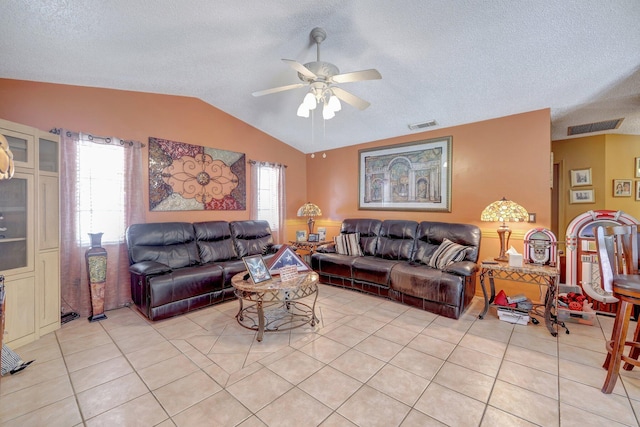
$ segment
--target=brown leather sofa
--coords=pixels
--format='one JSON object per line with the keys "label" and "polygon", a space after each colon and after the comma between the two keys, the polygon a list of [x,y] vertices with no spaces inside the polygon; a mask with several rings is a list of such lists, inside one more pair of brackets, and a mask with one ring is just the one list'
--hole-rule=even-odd
{"label": "brown leather sofa", "polygon": [[[359,233],[359,242],[364,256],[341,255],[336,252],[334,243],[320,247],[311,257],[312,268],[319,273],[321,283],[351,288],[385,297],[447,317],[457,319],[469,305],[475,293],[477,266],[481,239],[480,229],[475,225],[425,221],[421,222],[401,220],[345,219],[341,226],[341,234]],[[468,247],[462,261],[455,262],[441,269],[429,267],[429,260],[445,238],[455,243]]]}
{"label": "brown leather sofa", "polygon": [[127,228],[126,235],[130,267],[132,299],[141,312],[151,320],[163,319],[235,298],[231,280],[234,275],[245,270],[242,258],[249,255],[262,254],[267,261],[281,247],[275,244],[267,221],[211,221],[195,223],[178,222],[135,224]]}

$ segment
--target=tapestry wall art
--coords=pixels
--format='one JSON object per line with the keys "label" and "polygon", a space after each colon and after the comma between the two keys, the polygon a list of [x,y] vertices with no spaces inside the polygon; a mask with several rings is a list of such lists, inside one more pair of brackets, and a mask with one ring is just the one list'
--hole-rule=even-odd
{"label": "tapestry wall art", "polygon": [[149,137],[149,195],[150,211],[227,210],[246,210],[246,169],[245,154],[157,138]]}

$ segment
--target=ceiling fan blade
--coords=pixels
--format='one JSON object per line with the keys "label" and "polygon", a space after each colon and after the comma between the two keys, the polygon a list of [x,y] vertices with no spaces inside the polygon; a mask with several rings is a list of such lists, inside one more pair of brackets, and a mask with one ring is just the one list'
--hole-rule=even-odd
{"label": "ceiling fan blade", "polygon": [[335,75],[331,77],[331,81],[338,83],[356,82],[359,81],[372,80],[381,79],[382,77],[380,73],[375,69],[369,69],[365,70]]}
{"label": "ceiling fan blade", "polygon": [[361,110],[363,110],[369,107],[370,103],[342,89],[338,87],[333,86],[331,89],[335,95],[337,97],[341,100]]}
{"label": "ceiling fan blade", "polygon": [[316,79],[318,78],[316,74],[311,71],[303,65],[298,62],[294,60],[284,59],[281,60],[286,63],[290,66],[295,70],[304,76],[310,79]]}
{"label": "ceiling fan blade", "polygon": [[255,97],[263,96],[264,95],[271,94],[279,92],[298,88],[306,85],[302,83],[297,83],[290,85],[282,86],[264,90],[254,92],[251,94]]}

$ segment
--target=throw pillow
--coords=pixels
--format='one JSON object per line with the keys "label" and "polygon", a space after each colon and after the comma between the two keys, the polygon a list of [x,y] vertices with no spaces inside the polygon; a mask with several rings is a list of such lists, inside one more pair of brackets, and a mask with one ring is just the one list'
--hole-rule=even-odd
{"label": "throw pillow", "polygon": [[448,265],[456,262],[461,261],[465,258],[468,247],[466,246],[455,243],[445,238],[433,254],[429,260],[428,265],[433,268],[442,269]]}
{"label": "throw pillow", "polygon": [[348,234],[341,234],[334,237],[335,247],[338,254],[346,255],[359,256],[363,256],[363,254],[359,244],[360,237],[360,233],[352,233]]}

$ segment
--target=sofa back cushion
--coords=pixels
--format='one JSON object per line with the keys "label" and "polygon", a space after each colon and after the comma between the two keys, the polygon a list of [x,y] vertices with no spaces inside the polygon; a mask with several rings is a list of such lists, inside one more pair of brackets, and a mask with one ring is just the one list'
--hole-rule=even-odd
{"label": "sofa back cushion", "polygon": [[225,221],[210,221],[206,222],[193,223],[196,236],[199,253],[202,263],[216,262],[220,262],[238,258],[233,240],[231,234],[229,223]]}
{"label": "sofa back cushion", "polygon": [[241,258],[249,255],[266,254],[274,244],[269,224],[267,221],[255,220],[248,220],[246,221],[233,221],[229,223],[231,234],[234,240],[237,256]]}
{"label": "sofa back cushion", "polygon": [[428,264],[435,251],[439,248],[445,238],[455,243],[468,247],[464,259],[473,262],[477,262],[479,254],[481,237],[480,229],[476,225],[454,223],[434,222],[425,221],[420,223],[417,230],[416,249],[413,260]]}
{"label": "sofa back cushion", "polygon": [[342,223],[341,230],[341,234],[359,233],[360,237],[360,245],[363,255],[373,256],[376,252],[377,243],[382,221],[375,219],[345,219]]}
{"label": "sofa back cushion", "polygon": [[386,220],[382,222],[376,252],[376,256],[384,259],[403,260],[412,260],[418,226],[418,222],[407,220]]}
{"label": "sofa back cushion", "polygon": [[193,226],[191,223],[177,222],[170,222],[166,223],[158,223],[136,224],[129,226],[126,232],[126,238],[129,254],[130,264],[146,261],[153,261],[161,263],[173,268],[179,268],[201,263],[200,259]]}

